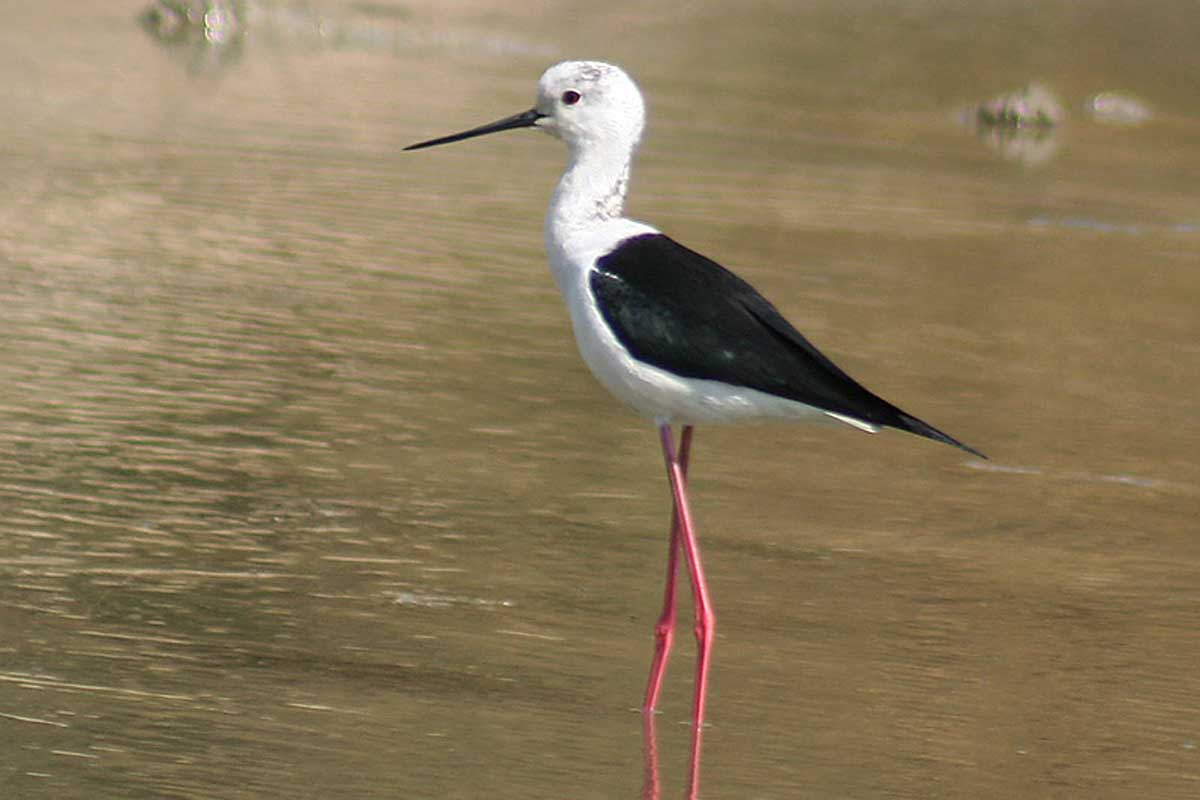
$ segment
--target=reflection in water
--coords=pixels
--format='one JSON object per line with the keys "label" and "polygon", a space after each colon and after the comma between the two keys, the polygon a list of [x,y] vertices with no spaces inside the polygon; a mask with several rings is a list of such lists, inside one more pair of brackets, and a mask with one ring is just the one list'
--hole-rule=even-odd
{"label": "reflection in water", "polygon": [[1031,167],[1044,165],[1052,159],[1061,144],[1060,124],[1065,116],[1062,107],[1056,96],[1046,87],[1036,84],[1031,84],[1018,90],[1002,94],[965,109],[962,113],[963,122],[967,128],[976,132],[981,140],[1007,160]]}
{"label": "reflection in water", "polygon": [[1028,167],[1038,167],[1049,163],[1058,151],[1062,143],[1061,135],[1056,128],[1017,128],[986,126],[980,126],[977,131],[978,139],[1006,160]]}
{"label": "reflection in water", "polygon": [[[661,780],[660,775],[656,720],[654,711],[643,711],[643,752],[644,764],[642,794],[642,800],[658,800],[661,796]],[[698,782],[694,782],[692,786],[698,786]]]}
{"label": "reflection in water", "polygon": [[[660,800],[662,791],[660,774],[656,714],[652,709],[645,709],[642,714],[643,726],[643,751],[644,767],[643,771],[642,800]],[[698,762],[698,751],[693,747],[694,756],[691,762],[685,796],[688,800],[695,800],[699,797]]]}

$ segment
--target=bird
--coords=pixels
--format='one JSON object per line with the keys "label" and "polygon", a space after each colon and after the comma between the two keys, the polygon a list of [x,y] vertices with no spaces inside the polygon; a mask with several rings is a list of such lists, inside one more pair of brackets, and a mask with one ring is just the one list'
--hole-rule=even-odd
{"label": "bird", "polygon": [[698,768],[715,620],[687,495],[687,476],[695,425],[758,420],[831,420],[871,434],[890,427],[952,446],[983,459],[984,454],[870,392],[824,355],[761,294],[738,275],[647,224],[626,217],[623,210],[634,156],[645,128],[645,103],[636,82],[620,67],[601,61],[567,61],[550,66],[538,80],[535,107],[475,128],[413,144],[403,149],[413,151],[513,129],[534,128],[565,142],[568,162],[550,201],[543,231],[552,275],[566,305],[580,354],[601,385],[657,427],[672,497],[672,514],[663,607],[655,627],[655,650],[641,710],[650,715],[656,708],[675,629],[677,563],[681,554],[687,564],[693,595],[697,651],[692,710],[692,781]]}

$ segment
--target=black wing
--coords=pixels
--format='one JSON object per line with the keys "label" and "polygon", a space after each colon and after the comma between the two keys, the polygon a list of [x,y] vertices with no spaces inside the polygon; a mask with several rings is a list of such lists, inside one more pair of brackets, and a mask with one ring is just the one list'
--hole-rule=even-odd
{"label": "black wing", "polygon": [[638,359],[684,377],[712,380],[765,392],[876,425],[894,427],[961,448],[976,455],[983,455],[892,405],[861,386],[813,346],[753,287],[715,262],[661,234],[643,234],[623,241],[615,250],[599,259],[589,281],[601,312],[623,345]]}

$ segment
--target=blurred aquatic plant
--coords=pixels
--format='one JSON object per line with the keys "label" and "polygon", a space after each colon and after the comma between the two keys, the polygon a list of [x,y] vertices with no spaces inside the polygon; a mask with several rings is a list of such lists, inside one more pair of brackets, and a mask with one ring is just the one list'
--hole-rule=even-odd
{"label": "blurred aquatic plant", "polygon": [[143,27],[156,39],[168,45],[187,45],[199,52],[197,58],[207,64],[224,62],[223,53],[237,52],[246,41],[291,49],[344,49],[400,52],[426,48],[508,56],[513,54],[550,56],[556,51],[549,46],[530,43],[492,30],[476,30],[438,27],[414,18],[407,6],[385,0],[365,0],[328,11],[302,0],[156,0],[138,16]]}
{"label": "blurred aquatic plant", "polygon": [[[1032,82],[1023,88],[1002,94],[963,109],[960,116],[964,127],[977,133],[980,139],[1007,159],[1028,166],[1037,166],[1046,162],[1056,153],[1061,141],[1060,131],[1066,118],[1064,107],[1050,89]],[[1146,105],[1129,95],[1103,90],[1091,96],[1081,105],[1085,115],[1094,122],[1112,126],[1138,126],[1151,119],[1151,112]]]}
{"label": "blurred aquatic plant", "polygon": [[246,9],[244,3],[231,0],[156,0],[153,4],[138,16],[139,22],[154,38],[185,55],[189,70],[194,73],[209,73],[217,71],[237,60],[241,53],[244,38]]}
{"label": "blurred aquatic plant", "polygon": [[212,45],[227,45],[242,36],[245,11],[242,4],[231,0],[157,0],[138,17],[144,28],[157,38],[165,42],[192,42],[199,41]]}
{"label": "blurred aquatic plant", "polygon": [[1050,90],[1037,84],[1030,84],[1020,89],[996,96],[973,107],[975,120],[980,126],[1016,129],[1050,129],[1059,124],[1063,117],[1062,106]]}
{"label": "blurred aquatic plant", "polygon": [[975,131],[984,142],[1006,159],[1027,166],[1038,166],[1049,161],[1057,151],[1059,144],[1058,130],[1064,116],[1061,104],[1050,90],[1038,84],[1030,84],[1020,89],[1004,93],[964,109],[961,116],[965,127]]}

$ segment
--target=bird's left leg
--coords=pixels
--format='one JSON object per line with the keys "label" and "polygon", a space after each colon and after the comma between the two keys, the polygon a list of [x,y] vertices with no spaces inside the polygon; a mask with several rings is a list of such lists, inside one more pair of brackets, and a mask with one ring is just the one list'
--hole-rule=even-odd
{"label": "bird's left leg", "polygon": [[[676,585],[678,557],[680,549],[680,513],[673,500],[667,564],[667,573],[662,611],[655,627],[655,649],[643,707],[644,712],[651,712],[656,706],[673,640],[676,617]],[[683,427],[677,457],[682,475],[686,477],[694,426],[688,425]],[[668,426],[667,435],[673,439]]]}
{"label": "bird's left leg", "polygon": [[694,795],[698,787],[698,777],[707,689],[708,669],[715,626],[715,619],[710,600],[686,493],[686,474],[674,450],[673,436],[668,425],[664,424],[660,426],[660,436],[677,515],[681,545],[690,572],[695,614],[695,633],[697,641],[697,662],[693,709],[693,730],[690,767],[689,792]]}

